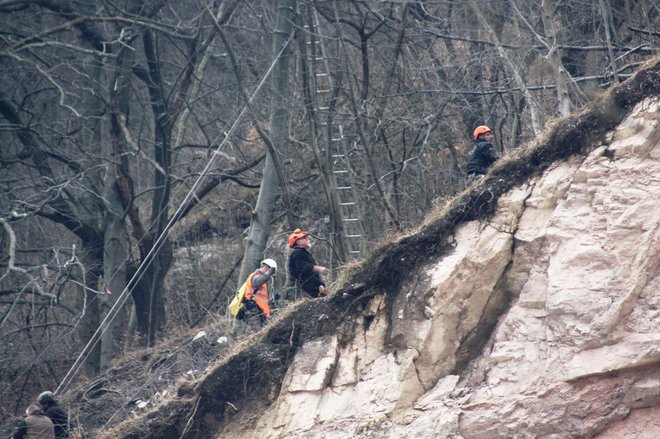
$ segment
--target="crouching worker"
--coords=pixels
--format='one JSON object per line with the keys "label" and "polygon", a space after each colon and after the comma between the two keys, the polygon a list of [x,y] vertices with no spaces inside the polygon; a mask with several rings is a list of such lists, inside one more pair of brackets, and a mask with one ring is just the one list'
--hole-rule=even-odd
{"label": "crouching worker", "polygon": [[37,439],[56,439],[54,425],[50,418],[44,414],[44,413],[38,406],[33,404],[28,407],[26,411],[26,418],[16,427],[11,439],[28,439],[32,438]]}
{"label": "crouching worker", "polygon": [[[272,259],[265,259],[260,263],[260,268],[253,273],[249,275],[247,279],[230,305],[230,311],[235,317],[233,322],[232,333],[236,335],[246,332],[248,322],[257,322],[258,328],[263,327],[270,316],[271,312],[269,303],[268,282],[275,273],[277,266],[276,262]],[[234,302],[238,300],[240,305]]]}

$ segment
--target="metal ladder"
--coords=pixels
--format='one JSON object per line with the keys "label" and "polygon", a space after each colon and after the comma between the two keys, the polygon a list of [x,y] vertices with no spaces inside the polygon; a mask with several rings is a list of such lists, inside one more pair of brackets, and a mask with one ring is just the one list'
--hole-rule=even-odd
{"label": "metal ladder", "polygon": [[[347,249],[349,259],[354,259],[360,256],[365,250],[365,237],[361,211],[357,193],[355,189],[355,174],[351,165],[348,144],[350,140],[344,133],[344,126],[352,124],[352,118],[346,117],[337,112],[333,115],[329,114],[334,85],[329,66],[327,53],[324,42],[326,38],[322,34],[318,25],[318,19],[316,10],[312,9],[310,14],[312,23],[304,26],[310,37],[306,44],[316,46],[308,51],[314,59],[310,60],[314,74],[313,83],[315,98],[315,109],[320,119],[320,125],[329,138],[327,142],[330,152],[332,176],[332,182],[337,194],[343,232],[343,239]],[[331,120],[329,128],[327,122]]]}
{"label": "metal ladder", "polygon": [[338,194],[344,232],[344,236],[348,249],[349,257],[354,258],[359,256],[364,250],[364,232],[361,213],[360,206],[355,188],[355,183],[354,172],[350,165],[347,143],[347,139],[344,137],[342,124],[337,124],[338,128],[337,137],[331,139],[334,183]]}

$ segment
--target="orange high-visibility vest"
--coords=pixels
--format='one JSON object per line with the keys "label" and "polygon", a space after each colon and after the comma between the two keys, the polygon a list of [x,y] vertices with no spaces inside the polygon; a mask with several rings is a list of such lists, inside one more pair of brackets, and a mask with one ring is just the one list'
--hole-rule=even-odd
{"label": "orange high-visibility vest", "polygon": [[252,299],[268,318],[270,317],[269,297],[267,287],[267,282],[262,285],[259,290],[254,293],[254,298],[252,293],[254,289],[252,285],[252,280],[255,274],[256,274],[260,271],[257,270],[249,276],[246,281],[247,289],[244,297],[247,299]]}

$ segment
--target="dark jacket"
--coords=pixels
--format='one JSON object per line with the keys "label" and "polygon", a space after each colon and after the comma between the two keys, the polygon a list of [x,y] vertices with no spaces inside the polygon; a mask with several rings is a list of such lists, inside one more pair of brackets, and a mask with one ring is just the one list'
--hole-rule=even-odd
{"label": "dark jacket", "polygon": [[35,410],[32,414],[26,417],[16,428],[12,436],[12,439],[55,439],[54,426],[50,419],[40,410]]}
{"label": "dark jacket", "polygon": [[67,438],[69,437],[68,424],[68,415],[66,411],[58,405],[56,404],[48,407],[44,412],[45,415],[49,417],[54,425],[55,429],[55,437],[58,439]]}
{"label": "dark jacket", "polygon": [[295,247],[291,253],[288,260],[288,285],[295,285],[303,291],[315,298],[319,296],[319,286],[325,286],[325,284],[321,279],[319,274],[313,271],[316,262],[310,253],[306,249],[299,247]]}
{"label": "dark jacket", "polygon": [[481,139],[480,139],[475,142],[469,156],[467,166],[467,175],[482,175],[486,173],[487,168],[491,166],[499,157],[494,147],[491,143]]}

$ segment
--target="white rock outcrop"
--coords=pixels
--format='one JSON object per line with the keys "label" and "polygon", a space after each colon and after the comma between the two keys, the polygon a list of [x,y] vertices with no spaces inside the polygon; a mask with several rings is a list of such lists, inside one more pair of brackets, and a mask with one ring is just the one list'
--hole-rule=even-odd
{"label": "white rock outcrop", "polygon": [[644,100],[588,157],[574,157],[547,170],[542,176],[500,198],[496,215],[488,221],[463,223],[454,233],[451,253],[419,269],[388,307],[381,296],[375,296],[362,313],[359,335],[347,344],[330,335],[305,345],[298,353],[282,385],[276,405],[262,417],[253,437],[278,438],[551,438],[596,437],[601,439],[660,438],[660,99]]}

